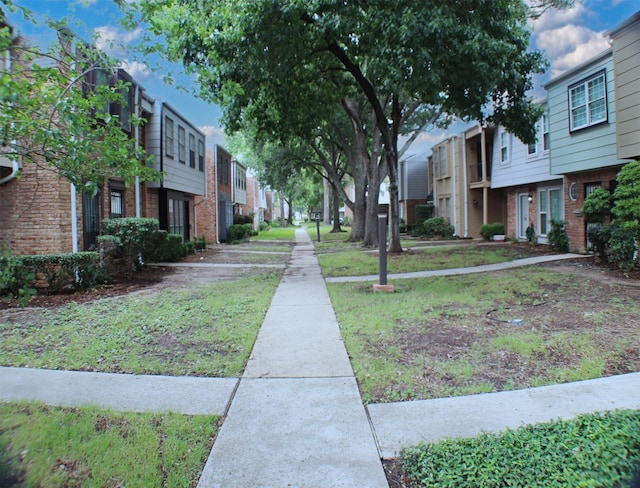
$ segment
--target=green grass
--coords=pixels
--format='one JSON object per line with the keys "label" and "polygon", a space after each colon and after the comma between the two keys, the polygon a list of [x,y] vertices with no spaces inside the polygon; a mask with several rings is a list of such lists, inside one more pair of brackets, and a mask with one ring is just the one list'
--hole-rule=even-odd
{"label": "green grass", "polygon": [[288,226],[286,227],[273,227],[266,231],[262,231],[256,236],[251,237],[252,242],[254,240],[258,241],[263,240],[270,240],[295,241],[295,234],[296,226]]}
{"label": "green grass", "polygon": [[[369,403],[453,396],[547,385],[637,371],[639,366],[632,356],[640,344],[640,306],[630,295],[624,302],[612,303],[601,298],[618,291],[590,281],[539,267],[507,270],[495,273],[395,281],[395,294],[374,293],[370,283],[327,283],[328,289],[364,400]],[[597,323],[582,321],[584,314],[596,314],[601,320]],[[509,322],[517,318],[525,323],[519,326]]]}
{"label": "green grass", "polygon": [[[446,245],[424,249],[414,249],[399,255],[387,254],[387,269],[389,274],[456,268],[491,264],[509,261],[524,257],[522,253],[516,248],[510,249],[490,249],[465,244],[461,245]],[[339,246],[333,241],[324,248],[317,245],[319,261],[325,277],[378,275],[379,271],[379,256],[377,252],[366,252],[359,248]]]}
{"label": "green grass", "polygon": [[557,488],[570,486],[612,488],[637,485],[631,483],[640,473],[640,410],[628,410],[584,415],[568,421],[554,421],[507,431],[500,434],[484,433],[473,439],[447,440],[432,444],[424,444],[403,450],[400,462],[405,474],[411,481],[413,487],[456,488],[495,488],[509,486]]}
{"label": "green grass", "polygon": [[72,304],[56,310],[44,310],[40,318],[31,322],[0,323],[0,364],[7,366],[149,374],[184,375],[227,377],[241,375],[280,278],[280,273],[270,273],[183,290],[165,290],[154,296],[132,296],[102,300],[88,304]]}
{"label": "green grass", "polygon": [[176,487],[194,486],[200,476],[217,432],[219,418],[215,416],[189,416],[172,413],[120,413],[92,408],[64,408],[32,403],[0,403],[0,486],[60,487],[122,487],[126,486],[155,487],[165,486]]}

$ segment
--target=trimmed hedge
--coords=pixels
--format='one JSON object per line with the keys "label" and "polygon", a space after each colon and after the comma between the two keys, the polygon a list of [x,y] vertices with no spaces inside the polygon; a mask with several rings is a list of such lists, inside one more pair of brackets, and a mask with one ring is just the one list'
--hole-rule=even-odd
{"label": "trimmed hedge", "polygon": [[499,222],[496,222],[491,224],[483,224],[480,228],[479,232],[482,237],[487,241],[491,240],[492,236],[497,235],[505,235],[505,227],[503,223]]}

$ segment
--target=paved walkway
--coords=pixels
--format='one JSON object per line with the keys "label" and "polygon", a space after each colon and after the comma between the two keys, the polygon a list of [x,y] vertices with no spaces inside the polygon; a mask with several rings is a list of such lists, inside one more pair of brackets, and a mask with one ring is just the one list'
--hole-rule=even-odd
{"label": "paved walkway", "polygon": [[297,230],[297,243],[259,334],[243,377],[222,379],[209,378],[145,376],[53,371],[19,368],[0,368],[0,400],[32,399],[60,405],[92,404],[120,410],[178,411],[194,414],[221,414],[226,416],[199,482],[198,487],[387,487],[380,458],[396,457],[403,446],[450,437],[471,437],[482,431],[500,431],[506,428],[558,418],[570,418],[581,413],[620,408],[640,409],[640,373],[562,385],[463,397],[363,406],[358,389],[310,239],[305,230]]}

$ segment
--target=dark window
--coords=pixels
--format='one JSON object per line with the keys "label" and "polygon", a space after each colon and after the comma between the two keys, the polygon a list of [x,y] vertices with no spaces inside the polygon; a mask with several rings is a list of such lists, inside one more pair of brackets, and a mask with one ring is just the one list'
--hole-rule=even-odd
{"label": "dark window", "polygon": [[178,160],[182,163],[186,163],[186,139],[185,141],[186,135],[185,128],[179,125],[178,128]]}
{"label": "dark window", "polygon": [[170,157],[174,157],[174,123],[172,119],[167,116],[165,119],[164,136],[165,134],[165,154]]}
{"label": "dark window", "polygon": [[196,164],[196,158],[195,137],[193,134],[189,134],[189,164],[191,168],[195,168]]}
{"label": "dark window", "polygon": [[111,188],[110,193],[110,218],[120,218],[124,217],[124,190]]}
{"label": "dark window", "polygon": [[198,167],[199,171],[203,172],[204,170],[204,152],[205,154],[204,146],[204,142],[200,140],[199,142],[198,140]]}

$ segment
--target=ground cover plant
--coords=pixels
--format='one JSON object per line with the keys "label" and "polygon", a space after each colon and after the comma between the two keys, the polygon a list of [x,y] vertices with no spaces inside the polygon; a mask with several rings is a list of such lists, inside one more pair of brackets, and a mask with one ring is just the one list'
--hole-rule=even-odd
{"label": "ground cover plant", "polygon": [[0,403],[0,486],[80,487],[171,486],[195,486],[199,478],[216,435],[219,418],[215,416],[190,416],[171,413],[122,413],[92,408],[54,407],[36,403]]}
{"label": "ground cover plant", "polygon": [[447,440],[433,444],[424,444],[404,450],[400,462],[404,473],[402,486],[445,488],[523,486],[564,487],[568,486],[609,487],[637,486],[640,467],[640,411],[634,410],[621,411],[583,415],[567,421],[554,421],[507,431],[500,434],[485,433],[471,439]]}
{"label": "ground cover plant", "polygon": [[640,307],[637,300],[638,288],[624,283],[603,281],[598,273],[588,273],[574,264],[530,267],[470,275],[393,281],[396,293],[386,294],[373,293],[371,283],[327,283],[328,289],[354,369],[365,402],[383,402],[442,397],[515,389],[588,379],[617,374],[640,371]]}
{"label": "ground cover plant", "polygon": [[62,307],[37,309],[9,310],[0,316],[0,365],[6,366],[148,374],[215,376],[240,376],[281,276],[279,272],[259,273],[253,272],[250,276],[199,286],[194,285],[188,289],[169,288],[153,294],[143,294],[99,300],[89,303],[70,303]]}

